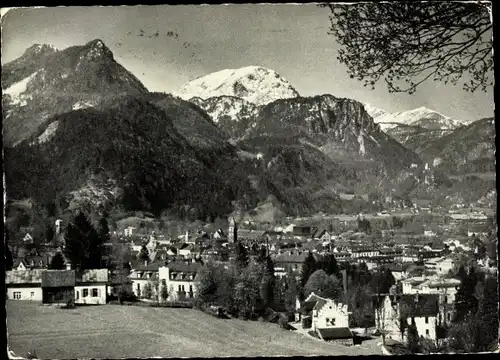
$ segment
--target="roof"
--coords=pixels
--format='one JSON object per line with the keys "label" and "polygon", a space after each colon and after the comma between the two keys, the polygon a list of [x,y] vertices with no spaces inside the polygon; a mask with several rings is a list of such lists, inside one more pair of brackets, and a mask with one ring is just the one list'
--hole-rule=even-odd
{"label": "roof", "polygon": [[281,254],[277,255],[272,259],[276,263],[303,263],[304,261],[308,255],[308,254],[309,253],[305,252],[304,253],[296,254]]}
{"label": "roof", "polygon": [[142,263],[137,265],[132,269],[135,271],[158,271],[161,266],[164,266],[164,262],[153,262],[155,263],[150,263],[146,265],[145,265]]}
{"label": "roof", "polygon": [[201,269],[201,264],[199,263],[195,263],[175,262],[171,262],[166,265],[167,269],[168,267],[170,272],[197,272]]}
{"label": "roof", "polygon": [[266,231],[262,230],[253,230],[243,229],[239,229],[237,233],[238,238],[240,239],[244,239],[255,240],[260,239],[265,235]]}
{"label": "roof", "polygon": [[41,281],[42,287],[73,287],[75,284],[76,276],[74,270],[48,270],[42,273]]}
{"label": "roof", "polygon": [[319,299],[314,306],[313,310],[319,310],[328,302],[324,299]]}
{"label": "roof", "polygon": [[317,329],[318,332],[321,338],[325,340],[346,339],[352,339],[353,335],[350,329],[346,327],[330,327],[332,328],[327,328]]}
{"label": "roof", "polygon": [[15,284],[32,284],[36,283],[37,284],[42,282],[41,277],[42,277],[41,273],[47,270],[43,269],[35,269],[33,270],[18,270],[6,271],[5,276],[5,283],[14,285]]}
{"label": "roof", "polygon": [[109,277],[108,269],[86,269],[82,274],[78,276],[78,282],[107,282]]}
{"label": "roof", "polygon": [[301,312],[307,312],[312,311],[315,307],[316,303],[321,300],[322,300],[326,302],[323,298],[313,293],[311,293],[305,300],[302,304],[301,309],[300,307]]}
{"label": "roof", "polygon": [[438,314],[439,308],[438,302],[439,300],[439,295],[433,294],[405,294],[400,296],[400,304],[406,307],[408,316],[409,317],[435,316]]}

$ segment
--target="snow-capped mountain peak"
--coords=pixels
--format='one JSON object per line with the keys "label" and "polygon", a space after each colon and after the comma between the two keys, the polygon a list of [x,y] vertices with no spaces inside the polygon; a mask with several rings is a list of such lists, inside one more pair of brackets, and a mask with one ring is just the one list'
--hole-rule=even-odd
{"label": "snow-capped mountain peak", "polygon": [[412,126],[417,126],[431,130],[451,130],[461,126],[464,122],[453,119],[438,112],[424,106],[410,110],[398,112],[390,113],[384,110],[379,109],[369,104],[364,104],[366,110],[376,123],[380,124],[381,128],[385,130],[392,128],[400,124]]}
{"label": "snow-capped mountain peak", "polygon": [[298,93],[287,80],[281,77],[276,71],[259,66],[248,66],[237,69],[226,69],[203,76],[188,82],[179,88],[174,94],[175,95],[186,100],[196,97],[204,99],[221,96],[233,96],[241,98],[257,105],[263,105],[279,99],[299,97]]}

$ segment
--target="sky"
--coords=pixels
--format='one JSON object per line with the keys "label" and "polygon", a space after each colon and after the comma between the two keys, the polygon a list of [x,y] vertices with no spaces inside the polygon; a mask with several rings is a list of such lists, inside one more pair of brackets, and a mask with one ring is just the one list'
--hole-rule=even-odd
{"label": "sky", "polygon": [[2,18],[2,64],[17,59],[30,45],[46,43],[61,49],[75,45],[82,45],[98,37],[111,49],[116,60],[140,79],[150,91],[173,92],[185,82],[218,70],[255,65],[273,69],[290,82],[301,96],[325,94],[355,99],[391,112],[403,111],[424,106],[459,120],[474,120],[494,115],[493,91],[469,93],[456,86],[431,81],[421,85],[415,94],[390,94],[383,82],[376,85],[375,90],[366,89],[361,81],[349,78],[346,67],[336,59],[339,46],[329,31],[329,10],[312,5],[260,5],[242,4],[238,5],[179,5],[95,7],[67,7],[12,9]]}

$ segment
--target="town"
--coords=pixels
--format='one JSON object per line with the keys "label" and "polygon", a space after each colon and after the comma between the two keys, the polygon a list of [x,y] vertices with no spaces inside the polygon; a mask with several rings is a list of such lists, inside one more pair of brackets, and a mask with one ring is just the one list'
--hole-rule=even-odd
{"label": "town", "polygon": [[[87,268],[71,266],[66,242],[71,226],[64,227],[62,219],[55,220],[54,241],[37,247],[31,234],[26,232],[18,248],[12,249],[13,261],[6,277],[8,299],[66,306],[92,304],[123,303],[173,307],[194,307],[215,315],[250,319],[256,316],[279,323],[281,327],[326,341],[352,345],[372,336],[381,336],[386,350],[397,351],[402,347],[421,347],[421,351],[436,352],[451,346],[448,332],[453,330],[456,322],[464,323],[471,308],[464,309],[460,301],[482,303],[485,299],[476,297],[468,282],[482,283],[482,291],[496,291],[497,267],[497,238],[493,234],[495,219],[491,214],[457,206],[447,211],[424,208],[415,205],[410,209],[393,209],[407,215],[393,215],[387,210],[377,214],[349,216],[323,216],[319,226],[309,224],[307,219],[293,219],[287,224],[271,227],[267,224],[256,224],[246,220],[240,222],[230,217],[225,228],[214,228],[214,224],[207,223],[196,231],[186,231],[172,237],[161,231],[131,226],[120,229],[109,229],[105,220],[104,254],[99,261],[107,267]],[[240,270],[262,263],[271,268],[271,294],[257,294],[249,302],[254,306],[231,305],[219,300],[213,287],[219,286],[215,268],[228,272],[235,266]],[[229,289],[227,296],[235,298],[236,294]],[[482,346],[478,344],[461,344],[461,346]],[[251,292],[254,284],[250,284],[246,291]]]}

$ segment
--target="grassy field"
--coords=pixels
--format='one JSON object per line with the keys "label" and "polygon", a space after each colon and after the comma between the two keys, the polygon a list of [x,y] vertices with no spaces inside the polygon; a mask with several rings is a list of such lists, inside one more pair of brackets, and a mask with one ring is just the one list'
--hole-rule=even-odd
{"label": "grassy field", "polygon": [[380,349],[373,345],[349,347],[327,343],[290,331],[283,330],[274,324],[233,320],[221,320],[193,309],[151,308],[129,306],[107,305],[70,309],[59,309],[34,303],[18,301],[7,301],[8,345],[16,355],[25,357],[29,351],[35,350],[38,358],[104,358],[151,357],[155,356],[168,357],[198,357],[295,355],[299,356],[316,355],[359,355],[380,354]]}

